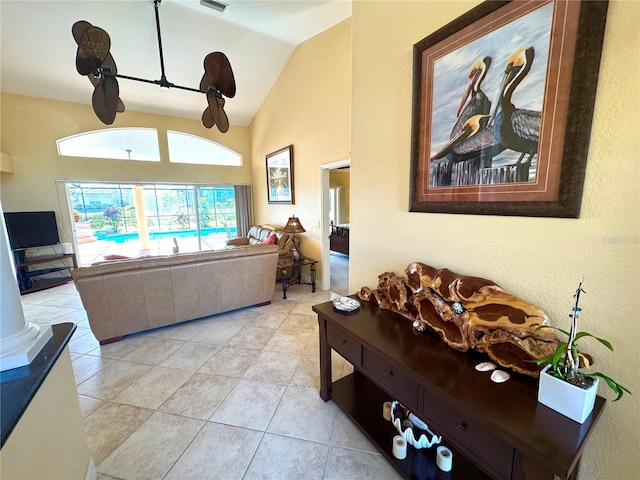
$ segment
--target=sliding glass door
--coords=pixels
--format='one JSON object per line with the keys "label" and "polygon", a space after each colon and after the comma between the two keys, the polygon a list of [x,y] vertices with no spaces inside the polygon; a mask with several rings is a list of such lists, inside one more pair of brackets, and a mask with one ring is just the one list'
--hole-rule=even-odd
{"label": "sliding glass door", "polygon": [[234,186],[225,186],[182,184],[120,184],[91,182],[66,182],[66,188],[75,224],[74,232],[80,263],[84,265],[110,258],[125,257],[135,257],[143,255],[167,255],[176,252],[191,252],[224,248],[226,239],[236,236],[236,207]]}

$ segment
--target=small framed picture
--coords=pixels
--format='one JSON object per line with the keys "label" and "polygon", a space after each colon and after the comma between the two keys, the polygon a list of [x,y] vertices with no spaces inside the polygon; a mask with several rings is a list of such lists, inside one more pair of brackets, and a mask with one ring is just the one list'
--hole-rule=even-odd
{"label": "small framed picture", "polygon": [[268,202],[270,204],[294,204],[294,187],[293,164],[293,146],[291,145],[270,154],[266,155],[266,171]]}

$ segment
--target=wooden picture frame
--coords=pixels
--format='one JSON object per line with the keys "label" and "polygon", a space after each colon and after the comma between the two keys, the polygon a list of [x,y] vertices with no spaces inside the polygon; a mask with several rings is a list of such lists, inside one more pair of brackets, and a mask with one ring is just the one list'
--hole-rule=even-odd
{"label": "wooden picture frame", "polygon": [[294,181],[293,158],[293,146],[290,145],[275,152],[266,155],[266,172],[268,204],[294,204]]}
{"label": "wooden picture frame", "polygon": [[[486,1],[414,45],[412,140],[409,212],[418,212],[563,217],[579,217],[608,1],[550,0],[525,1]],[[464,86],[468,81],[472,86],[467,96]]]}

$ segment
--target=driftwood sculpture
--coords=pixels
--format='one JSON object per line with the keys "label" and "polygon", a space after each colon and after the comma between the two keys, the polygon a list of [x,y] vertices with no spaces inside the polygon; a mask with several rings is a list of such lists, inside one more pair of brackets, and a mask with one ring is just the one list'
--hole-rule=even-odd
{"label": "driftwood sculpture", "polygon": [[393,310],[411,320],[425,323],[440,335],[443,341],[453,348],[463,352],[471,348],[485,353],[499,365],[530,376],[538,377],[540,368],[534,361],[553,353],[560,342],[551,328],[536,329],[541,325],[549,325],[547,315],[538,307],[508,293],[493,282],[482,278],[459,275],[447,269],[438,269],[416,262],[408,265],[402,278],[389,271],[378,276],[378,287],[373,290],[365,286],[357,293],[360,299],[374,303],[385,309]]}

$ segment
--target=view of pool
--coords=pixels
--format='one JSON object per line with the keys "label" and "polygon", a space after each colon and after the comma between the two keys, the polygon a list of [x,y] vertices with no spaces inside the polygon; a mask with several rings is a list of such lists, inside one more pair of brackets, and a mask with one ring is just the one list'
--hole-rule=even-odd
{"label": "view of pool", "polygon": [[[128,241],[138,241],[138,232],[119,233],[99,231],[95,231],[94,235],[96,239],[120,243],[124,243]],[[187,229],[183,230],[178,230],[154,232],[149,232],[150,240],[158,240],[175,237],[181,238],[188,237],[197,237],[197,230],[193,229]],[[221,226],[217,228],[206,228],[199,230],[202,237],[213,235],[227,234],[227,230]],[[231,227],[229,231],[231,237],[236,236],[236,227]]]}

